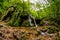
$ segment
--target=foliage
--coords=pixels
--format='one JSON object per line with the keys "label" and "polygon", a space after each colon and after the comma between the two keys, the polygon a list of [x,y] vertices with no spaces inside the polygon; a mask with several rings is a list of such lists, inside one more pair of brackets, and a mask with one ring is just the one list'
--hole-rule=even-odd
{"label": "foliage", "polygon": [[55,33],[59,32],[59,29],[57,27],[51,26],[49,27],[47,27],[47,32],[51,34],[51,33]]}
{"label": "foliage", "polygon": [[60,25],[59,21],[60,19],[60,5],[59,7],[60,3],[60,0],[54,0],[54,1],[56,5],[56,13],[57,17],[55,17],[54,21]]}
{"label": "foliage", "polygon": [[[36,2],[36,5],[34,3],[29,2],[29,0],[25,1],[24,0],[0,0],[0,17],[2,21],[6,15],[6,17],[9,11],[9,9],[11,9],[10,12],[11,12],[12,9],[14,12],[10,14],[11,16],[10,17],[7,17],[7,19],[6,20],[8,20],[8,22],[7,23],[11,25],[16,25],[17,26],[21,24],[19,23],[21,19],[20,18],[21,15],[26,15],[28,13],[32,14],[35,18],[38,18],[42,20],[42,19],[45,19],[46,20],[47,19],[47,20],[52,20],[56,22],[59,23],[59,20],[60,20],[59,16],[60,17],[60,6],[59,5],[60,5],[60,1],[59,0],[48,0],[48,3],[42,6],[41,6],[42,4],[38,3],[38,2]],[[13,10],[12,8],[10,8],[12,6],[17,8]],[[34,8],[32,8],[33,6],[36,7],[35,9]],[[42,10],[41,8],[43,8]],[[37,9],[39,9],[38,11]],[[36,8],[38,8],[36,9]],[[1,17],[1,16],[3,16]],[[23,23],[24,23],[24,22]]]}

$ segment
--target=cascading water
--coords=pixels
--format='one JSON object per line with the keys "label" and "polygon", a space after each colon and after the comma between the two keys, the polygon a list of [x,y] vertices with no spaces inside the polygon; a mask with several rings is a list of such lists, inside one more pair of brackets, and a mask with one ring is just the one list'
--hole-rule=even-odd
{"label": "cascading water", "polygon": [[[29,16],[28,15],[30,26],[34,26],[33,25],[37,27],[36,20],[35,22],[35,17],[34,17],[30,14],[28,14]],[[33,20],[33,24],[32,22]]]}

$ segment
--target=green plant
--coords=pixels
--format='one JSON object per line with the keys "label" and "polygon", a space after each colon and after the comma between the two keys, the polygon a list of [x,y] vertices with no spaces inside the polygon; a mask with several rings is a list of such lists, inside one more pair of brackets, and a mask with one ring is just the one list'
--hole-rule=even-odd
{"label": "green plant", "polygon": [[[60,1],[59,0],[55,0],[53,1],[53,0],[48,0],[48,3],[47,4],[41,4],[42,3],[36,2],[36,4],[29,2],[29,0],[25,1],[24,0],[0,0],[0,18],[1,18],[1,20],[5,20],[6,21],[7,20],[7,24],[9,24],[9,25],[15,25],[15,26],[19,26],[21,24],[19,23],[21,19],[20,18],[21,15],[26,15],[28,13],[32,14],[35,18],[38,18],[42,20],[42,19],[52,20],[58,23],[59,23],[59,20],[60,20],[60,6],[59,5],[60,5]],[[32,8],[32,6],[35,6],[37,9]],[[8,16],[9,12],[11,12],[10,15]],[[42,7],[41,5],[43,5]],[[13,6],[12,8],[11,6]],[[14,7],[16,8],[14,9]],[[9,9],[11,9],[10,11]],[[39,10],[36,10],[39,9]],[[23,22],[26,25],[25,23]],[[45,1],[45,2],[47,2]],[[56,10],[56,9],[58,9]],[[12,11],[14,11],[12,12]],[[1,16],[3,16],[1,17]],[[5,18],[5,17],[7,17]],[[5,20],[5,19],[7,19]],[[41,8],[42,8],[42,9]],[[43,24],[43,23],[42,24]]]}
{"label": "green plant", "polygon": [[47,32],[51,34],[51,33],[55,33],[59,32],[59,29],[57,27],[51,26],[49,27],[47,27]]}

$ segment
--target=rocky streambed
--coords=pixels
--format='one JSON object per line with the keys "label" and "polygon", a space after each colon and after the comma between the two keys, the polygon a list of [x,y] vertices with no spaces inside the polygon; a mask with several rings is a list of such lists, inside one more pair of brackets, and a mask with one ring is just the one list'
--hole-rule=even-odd
{"label": "rocky streambed", "polygon": [[[49,26],[40,26],[40,27],[11,27],[4,24],[4,23],[0,23],[0,26],[1,28],[0,28],[0,40],[60,40],[60,32],[58,32],[57,28],[48,28]],[[50,30],[48,31],[48,30]],[[47,29],[48,28],[48,29]]]}
{"label": "rocky streambed", "polygon": [[30,28],[26,27],[28,28],[23,27],[17,28],[7,27],[3,27],[1,28],[0,29],[0,40],[56,40],[56,35],[54,34],[49,34],[46,32],[42,32],[44,31],[40,28]]}

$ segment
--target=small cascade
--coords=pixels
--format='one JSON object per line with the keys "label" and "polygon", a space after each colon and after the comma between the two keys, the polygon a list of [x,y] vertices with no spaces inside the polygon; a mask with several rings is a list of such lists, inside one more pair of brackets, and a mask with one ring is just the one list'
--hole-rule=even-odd
{"label": "small cascade", "polygon": [[35,20],[34,18],[34,23],[37,28],[37,25]]}
{"label": "small cascade", "polygon": [[32,26],[34,25],[30,22],[32,21],[29,16],[29,20],[30,26]]}
{"label": "small cascade", "polygon": [[35,17],[34,17],[30,14],[28,14],[29,16],[28,15],[30,26],[36,26],[37,28],[36,20],[35,22]]}
{"label": "small cascade", "polygon": [[46,36],[50,36],[50,37],[54,36],[54,34],[50,34],[46,32],[41,32],[41,35]]}

